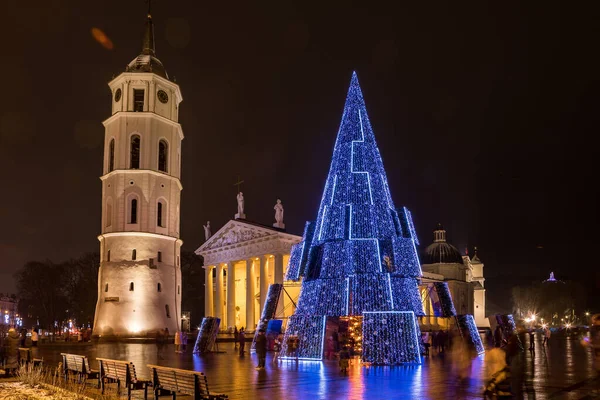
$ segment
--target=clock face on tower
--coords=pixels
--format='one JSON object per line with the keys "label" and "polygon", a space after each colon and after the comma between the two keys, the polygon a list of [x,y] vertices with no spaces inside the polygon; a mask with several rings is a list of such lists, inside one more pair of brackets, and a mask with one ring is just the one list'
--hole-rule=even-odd
{"label": "clock face on tower", "polygon": [[167,103],[168,101],[168,96],[166,92],[162,90],[160,90],[157,92],[157,96],[160,102],[163,103]]}
{"label": "clock face on tower", "polygon": [[114,97],[115,102],[119,102],[120,101],[122,92],[120,88],[116,90]]}

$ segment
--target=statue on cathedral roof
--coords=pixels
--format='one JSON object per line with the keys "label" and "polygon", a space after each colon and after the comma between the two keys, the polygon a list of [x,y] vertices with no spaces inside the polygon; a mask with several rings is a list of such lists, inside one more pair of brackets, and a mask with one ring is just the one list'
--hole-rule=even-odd
{"label": "statue on cathedral roof", "polygon": [[210,222],[208,220],[206,225],[203,225],[205,236],[205,241],[208,241],[212,235],[211,231]]}
{"label": "statue on cathedral roof", "polygon": [[274,205],[276,223],[272,225],[274,226],[274,227],[283,229],[285,228],[285,224],[283,223],[284,209],[282,204],[281,199],[278,198],[275,207]]}
{"label": "statue on cathedral roof", "polygon": [[238,212],[235,216],[236,219],[245,219],[244,208],[244,197],[242,192],[240,190],[237,195]]}

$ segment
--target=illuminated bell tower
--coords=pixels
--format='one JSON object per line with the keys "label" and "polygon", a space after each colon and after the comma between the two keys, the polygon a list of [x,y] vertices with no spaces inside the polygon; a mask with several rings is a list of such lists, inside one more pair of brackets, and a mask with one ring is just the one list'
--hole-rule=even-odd
{"label": "illuminated bell tower", "polygon": [[178,108],[182,98],[179,86],[170,80],[161,62],[156,58],[152,17],[148,12],[141,54],[131,61],[124,72],[109,82],[112,98],[112,115],[103,122],[105,129],[105,145],[102,181],[102,223],[100,241],[100,266],[98,278],[98,295],[93,332],[95,337],[106,338],[115,337],[119,338],[151,336],[160,329],[168,328],[171,335],[178,330],[181,311],[180,237],[181,145],[184,136],[178,120]]}

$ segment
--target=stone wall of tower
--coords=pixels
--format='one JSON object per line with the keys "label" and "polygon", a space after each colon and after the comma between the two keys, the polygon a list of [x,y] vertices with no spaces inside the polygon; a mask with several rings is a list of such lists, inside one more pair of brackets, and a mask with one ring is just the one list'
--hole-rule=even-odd
{"label": "stone wall of tower", "polygon": [[[168,328],[171,334],[179,329],[181,317],[181,294],[180,249],[182,242],[179,238],[180,225],[181,167],[181,144],[183,133],[177,120],[178,104],[182,100],[178,85],[152,73],[131,73],[125,72],[109,83],[112,94],[112,116],[105,121],[105,147],[102,182],[102,224],[99,238],[101,259],[98,280],[98,296],[93,335],[100,338],[113,337],[137,337],[152,336],[160,329]],[[134,134],[140,137],[139,166],[131,165],[131,139]],[[133,90],[141,88],[145,91],[143,111],[133,112]],[[163,140],[167,145],[166,169],[159,169],[159,144]],[[167,93],[168,100],[162,103],[157,97],[159,89]],[[135,222],[132,217],[132,197],[137,199]],[[158,218],[159,202],[163,217]]]}
{"label": "stone wall of tower", "polygon": [[[94,335],[126,337],[151,335],[160,329],[168,328],[171,333],[177,331],[181,315],[181,275],[179,266],[181,241],[161,235],[128,233],[100,237],[102,255],[98,283],[98,304],[95,318]],[[133,261],[132,252],[135,248],[137,258]],[[159,262],[158,251],[162,251]]]}

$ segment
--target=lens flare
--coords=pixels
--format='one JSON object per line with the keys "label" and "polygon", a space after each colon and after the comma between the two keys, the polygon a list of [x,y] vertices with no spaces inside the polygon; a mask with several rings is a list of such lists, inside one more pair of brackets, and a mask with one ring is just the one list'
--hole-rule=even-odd
{"label": "lens flare", "polygon": [[95,27],[91,29],[91,33],[94,39],[105,48],[109,50],[113,50],[114,46],[112,42],[108,36],[100,29]]}

